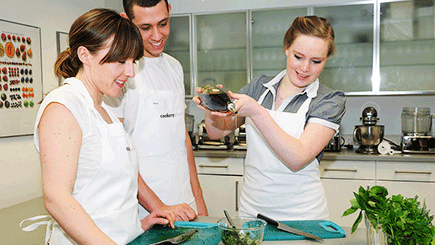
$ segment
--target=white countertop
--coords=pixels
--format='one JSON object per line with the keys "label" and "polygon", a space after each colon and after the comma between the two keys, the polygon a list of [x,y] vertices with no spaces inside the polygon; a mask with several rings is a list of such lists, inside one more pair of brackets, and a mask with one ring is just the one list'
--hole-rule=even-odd
{"label": "white countertop", "polygon": [[[415,153],[411,154],[404,154],[400,153],[391,155],[367,154],[356,153],[355,149],[353,150],[342,149],[340,152],[325,152],[323,156],[322,160],[329,160],[334,161],[334,160],[367,161],[380,161],[407,162],[422,162],[435,163],[435,154],[419,154]],[[240,158],[244,158],[246,154],[246,151],[240,150],[198,150],[194,151],[194,157],[223,157]]]}

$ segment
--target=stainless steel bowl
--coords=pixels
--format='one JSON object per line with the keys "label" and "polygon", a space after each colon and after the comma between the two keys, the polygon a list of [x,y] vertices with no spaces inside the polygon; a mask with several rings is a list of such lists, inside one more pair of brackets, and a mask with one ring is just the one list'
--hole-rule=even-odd
{"label": "stainless steel bowl", "polygon": [[354,130],[353,137],[355,143],[356,141],[359,145],[370,146],[374,146],[379,145],[382,140],[383,140],[384,134],[384,126],[382,125],[357,125]]}

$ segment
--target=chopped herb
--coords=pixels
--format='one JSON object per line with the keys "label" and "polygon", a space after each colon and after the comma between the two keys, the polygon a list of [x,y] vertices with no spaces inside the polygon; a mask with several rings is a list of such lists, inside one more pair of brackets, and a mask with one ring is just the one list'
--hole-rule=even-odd
{"label": "chopped herb", "polygon": [[252,232],[245,232],[241,231],[239,232],[227,230],[223,230],[222,233],[222,238],[221,236],[222,242],[226,245],[260,245],[262,241],[261,234],[262,233],[256,234]]}

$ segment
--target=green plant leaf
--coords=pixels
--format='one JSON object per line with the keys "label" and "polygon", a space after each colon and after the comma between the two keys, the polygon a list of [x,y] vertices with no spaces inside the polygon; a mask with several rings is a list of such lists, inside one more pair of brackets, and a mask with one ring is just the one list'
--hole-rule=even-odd
{"label": "green plant leaf", "polygon": [[353,222],[351,233],[353,234],[356,230],[359,224],[362,220],[362,211],[361,211],[358,216],[354,223]]}
{"label": "green plant leaf", "polygon": [[360,207],[356,199],[356,198],[352,199],[350,201],[352,207],[359,209]]}
{"label": "green plant leaf", "polygon": [[400,244],[397,238],[405,239],[407,244],[429,244],[434,241],[435,232],[435,228],[432,223],[434,219],[434,215],[430,215],[430,210],[427,209],[425,199],[422,204],[417,200],[418,196],[411,198],[406,198],[399,194],[388,198],[388,192],[386,188],[381,186],[374,186],[367,190],[360,186],[357,193],[353,193],[355,198],[350,200],[351,207],[343,213],[343,217],[354,213],[359,210],[359,214],[352,226],[352,233],[354,233],[362,220],[363,212],[367,217],[368,221],[375,227],[380,227],[384,233],[389,234],[388,240],[390,244]]}
{"label": "green plant leaf", "polygon": [[382,186],[372,186],[374,187],[370,188],[370,191],[374,194],[384,198],[388,195],[388,192],[386,188]]}
{"label": "green plant leaf", "polygon": [[347,216],[354,213],[359,209],[357,208],[351,207],[345,211],[342,215],[342,217]]}

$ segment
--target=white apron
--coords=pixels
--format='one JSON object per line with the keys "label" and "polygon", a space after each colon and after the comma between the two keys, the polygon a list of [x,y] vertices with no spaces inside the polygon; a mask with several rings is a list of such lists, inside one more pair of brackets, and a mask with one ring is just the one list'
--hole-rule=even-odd
{"label": "white apron", "polygon": [[[164,56],[162,56],[167,72],[168,81],[158,81],[160,88],[153,84],[156,79],[151,71],[145,68],[148,64],[140,61],[140,72],[136,74],[135,79],[141,80],[137,84],[140,96],[137,116],[132,138],[137,148],[139,159],[139,170],[145,182],[152,189],[162,202],[168,205],[172,205],[182,203],[186,203],[196,210],[196,207],[190,183],[190,177],[187,158],[184,113],[185,108],[184,95],[184,84],[181,83],[182,79],[171,67],[169,63]],[[149,213],[141,206],[139,206],[139,213],[141,220]]]}
{"label": "white apron", "polygon": [[[300,170],[294,172],[283,162],[274,153],[258,129],[250,118],[246,118],[247,143],[248,147],[245,163],[245,171],[244,184],[241,197],[239,216],[256,215],[260,213],[275,219],[282,220],[301,220],[328,219],[329,214],[323,186],[320,180],[319,164],[316,158]],[[312,98],[308,98],[296,113],[292,113],[268,110],[269,114],[284,131],[295,138],[299,138],[303,132],[306,119],[306,115]],[[262,103],[268,91],[267,89],[257,102]],[[280,108],[284,108],[291,101],[289,100],[283,103]],[[273,79],[280,79],[283,77],[279,75]]]}
{"label": "white apron", "polygon": [[[93,106],[92,111],[97,114],[98,119],[98,128],[102,136],[101,142],[102,150],[102,164],[98,171],[79,193],[74,197],[81,205],[90,216],[97,226],[109,237],[118,244],[126,244],[133,240],[144,232],[141,226],[138,214],[137,199],[138,181],[137,183],[138,167],[137,154],[129,135],[125,131],[122,124],[114,116],[111,116],[112,120],[117,120],[111,124],[107,124]],[[40,222],[23,228],[22,225],[26,220],[22,220],[20,226],[23,230],[28,231],[34,230],[40,225],[47,225],[46,239],[45,244],[48,242],[52,245],[65,245],[76,244],[62,229],[54,220]],[[32,221],[49,217],[47,216],[38,216],[27,220]]]}

